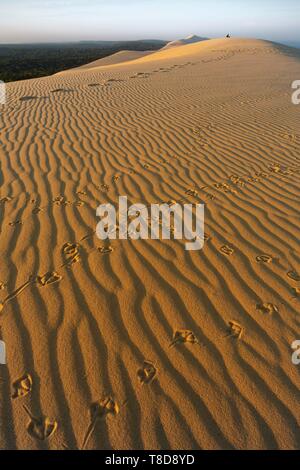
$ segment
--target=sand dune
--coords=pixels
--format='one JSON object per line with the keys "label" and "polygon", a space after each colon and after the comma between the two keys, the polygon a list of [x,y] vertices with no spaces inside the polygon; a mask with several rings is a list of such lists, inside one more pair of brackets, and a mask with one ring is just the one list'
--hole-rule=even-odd
{"label": "sand dune", "polygon": [[[300,447],[299,422],[299,368],[291,363],[291,343],[299,337],[300,267],[300,226],[299,195],[300,155],[299,108],[291,103],[291,81],[300,78],[300,62],[293,50],[260,40],[219,39],[170,48],[135,60],[38,79],[7,84],[7,105],[0,107],[1,200],[0,339],[6,343],[7,365],[0,365],[0,448],[5,449],[232,449],[295,449]],[[184,240],[100,241],[95,235],[97,206],[105,201],[116,205],[119,195],[127,195],[130,202],[150,203],[171,201],[206,203],[206,233],[204,250],[194,252],[184,251]]]}
{"label": "sand dune", "polygon": [[145,56],[153,53],[153,51],[130,51],[125,50],[116,53],[109,56],[89,63],[77,68],[72,70],[87,69],[91,69],[95,67],[118,64],[118,63],[125,62],[138,59]]}
{"label": "sand dune", "polygon": [[172,41],[167,44],[162,48],[165,49],[169,49],[173,47],[176,47],[185,45],[202,41],[206,39],[207,38],[203,38],[196,35],[190,35],[186,37],[187,38]]}

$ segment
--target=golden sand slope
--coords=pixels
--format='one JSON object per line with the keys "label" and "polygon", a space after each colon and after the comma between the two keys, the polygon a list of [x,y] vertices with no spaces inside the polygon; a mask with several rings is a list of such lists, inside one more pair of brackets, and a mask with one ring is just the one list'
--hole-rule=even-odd
{"label": "golden sand slope", "polygon": [[153,51],[136,51],[124,50],[103,58],[94,61],[77,68],[71,70],[75,71],[73,70],[85,69],[85,70],[100,66],[113,65],[123,62],[127,62],[129,61],[138,59],[153,53]]}
{"label": "golden sand slope", "polygon": [[[162,51],[124,64],[9,84],[7,105],[1,108],[1,260],[0,269],[1,293],[0,338],[6,342],[8,366],[0,366],[0,447],[5,449],[130,448],[165,449],[300,448],[299,403],[300,368],[291,364],[291,342],[299,338],[300,274],[300,221],[299,198],[300,155],[299,108],[291,103],[291,81],[300,78],[300,62],[293,50],[256,40],[213,40]],[[94,235],[97,205],[106,202],[117,203],[119,195],[127,195],[130,202],[204,201],[206,205],[206,241],[203,251],[186,252],[183,241],[111,241],[112,252]],[[239,323],[241,335],[229,334],[230,321]],[[194,334],[183,335],[179,330],[189,330]]]}

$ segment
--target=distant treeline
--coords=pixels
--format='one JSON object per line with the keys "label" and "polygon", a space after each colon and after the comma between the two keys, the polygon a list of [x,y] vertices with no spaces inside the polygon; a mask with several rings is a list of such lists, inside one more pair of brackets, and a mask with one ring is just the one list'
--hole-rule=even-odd
{"label": "distant treeline", "polygon": [[137,51],[150,50],[157,50],[164,46],[167,42],[158,40],[140,40],[142,41],[116,42],[111,41],[97,42],[88,42],[53,44],[34,44],[12,45],[0,45],[0,80],[7,82],[41,77],[53,74],[60,71],[80,66],[95,60],[100,59],[122,50],[133,50]]}

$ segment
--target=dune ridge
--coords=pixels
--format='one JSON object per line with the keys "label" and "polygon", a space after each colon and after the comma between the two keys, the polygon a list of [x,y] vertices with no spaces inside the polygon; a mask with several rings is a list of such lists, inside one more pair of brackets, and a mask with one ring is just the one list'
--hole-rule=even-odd
{"label": "dune ridge", "polygon": [[97,60],[76,68],[71,70],[75,70],[90,69],[96,67],[117,64],[123,62],[127,62],[138,59],[142,57],[153,53],[153,51],[135,51],[125,50],[116,53],[104,58]]}
{"label": "dune ridge", "polygon": [[[218,39],[176,47],[123,63],[66,72],[51,77],[7,84],[8,104],[0,109],[1,203],[0,336],[7,348],[7,366],[0,365],[0,448],[5,449],[269,449],[299,449],[299,369],[291,363],[291,344],[299,335],[299,303],[300,273],[299,232],[300,158],[299,109],[291,103],[291,82],[300,76],[300,61],[292,51],[261,40]],[[97,206],[105,201],[116,205],[119,195],[127,195],[130,202],[152,203],[173,201],[206,203],[206,232],[204,249],[198,252],[186,252],[183,241],[99,241],[95,235]]]}
{"label": "dune ridge", "polygon": [[162,49],[169,49],[173,47],[183,46],[189,44],[206,40],[207,38],[200,37],[192,34],[183,39],[182,39],[171,41],[165,45]]}

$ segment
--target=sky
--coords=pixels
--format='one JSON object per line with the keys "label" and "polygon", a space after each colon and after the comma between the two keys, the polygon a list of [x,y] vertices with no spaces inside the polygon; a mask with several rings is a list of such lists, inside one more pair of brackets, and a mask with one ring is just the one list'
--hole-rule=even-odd
{"label": "sky", "polygon": [[294,0],[51,0],[0,0],[0,43],[58,42],[63,41],[101,40],[160,39],[171,40],[193,34],[205,37],[222,37],[229,32],[235,36],[260,38],[278,41],[300,41],[300,0]]}

